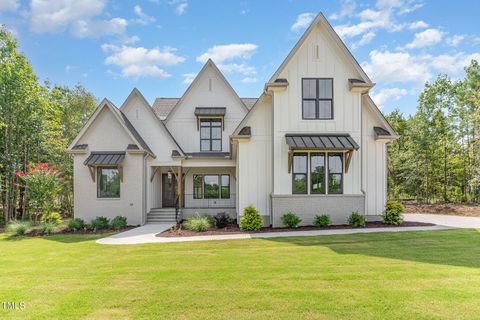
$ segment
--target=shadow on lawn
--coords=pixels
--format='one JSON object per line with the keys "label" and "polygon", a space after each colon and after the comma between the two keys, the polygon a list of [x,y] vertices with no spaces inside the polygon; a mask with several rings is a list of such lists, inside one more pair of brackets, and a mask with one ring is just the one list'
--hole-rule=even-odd
{"label": "shadow on lawn", "polygon": [[362,255],[435,264],[480,268],[480,231],[473,229],[455,229],[452,230],[386,233],[359,234],[312,237],[293,237],[269,238],[264,240],[291,244],[301,246],[324,246],[339,254]]}
{"label": "shadow on lawn", "polygon": [[24,236],[8,235],[3,238],[3,240],[8,241],[19,241],[31,239],[39,239],[52,241],[64,243],[76,243],[97,240],[104,237],[111,235],[111,233],[106,233],[102,234],[59,234],[40,236],[33,237],[29,236]]}

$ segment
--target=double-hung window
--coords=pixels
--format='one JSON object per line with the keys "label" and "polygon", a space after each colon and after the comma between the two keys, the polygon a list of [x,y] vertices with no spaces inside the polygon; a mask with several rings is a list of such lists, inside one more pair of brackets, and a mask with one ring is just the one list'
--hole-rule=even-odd
{"label": "double-hung window", "polygon": [[222,119],[200,119],[200,151],[222,151]]}
{"label": "double-hung window", "polygon": [[309,120],[326,120],[333,119],[333,78],[302,78],[302,118]]}
{"label": "double-hung window", "polygon": [[292,194],[343,194],[343,189],[344,166],[343,164],[343,153],[313,152],[308,153],[294,153],[293,158],[292,183]]}
{"label": "double-hung window", "polygon": [[97,167],[97,198],[120,198],[120,178],[119,171],[117,167]]}

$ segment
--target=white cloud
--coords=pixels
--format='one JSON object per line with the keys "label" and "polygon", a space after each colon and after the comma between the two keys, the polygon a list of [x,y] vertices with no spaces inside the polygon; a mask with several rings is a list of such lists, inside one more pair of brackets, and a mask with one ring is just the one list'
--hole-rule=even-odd
{"label": "white cloud", "polygon": [[161,67],[175,65],[186,60],[182,57],[175,54],[176,49],[171,47],[147,49],[143,47],[119,46],[108,44],[103,44],[102,49],[109,54],[104,62],[108,65],[115,65],[121,68],[121,75],[124,77],[133,77],[150,76],[156,78],[165,78],[171,76]]}
{"label": "white cloud", "polygon": [[395,52],[374,50],[370,52],[370,62],[362,64],[367,74],[371,75],[373,80],[380,83],[383,82],[387,83],[398,82],[415,82],[421,85],[426,81],[430,79],[432,75],[427,65],[415,57],[406,52]]}
{"label": "white cloud", "polygon": [[256,83],[258,81],[257,78],[253,77],[246,77],[242,79],[241,82],[244,83]]}
{"label": "white cloud", "polygon": [[379,90],[379,92],[372,92],[371,97],[372,95],[372,98],[379,107],[379,108],[383,108],[384,104],[388,101],[394,100],[398,100],[404,96],[408,94],[407,90],[403,88],[386,88]]}
{"label": "white cloud", "polygon": [[181,15],[185,13],[188,7],[188,3],[187,0],[172,0],[168,2],[171,7],[172,5],[175,9],[175,13],[179,15]]}
{"label": "white cloud", "polygon": [[412,84],[416,87],[421,88],[426,81],[431,81],[436,74],[441,73],[447,73],[451,76],[459,75],[472,59],[480,59],[480,53],[473,53],[469,54],[461,52],[451,55],[444,54],[440,55],[423,54],[413,55],[407,52],[395,52],[374,50],[370,52],[370,61],[362,64],[364,69],[372,78],[373,82],[384,83],[395,83]]}
{"label": "white cloud", "polygon": [[430,26],[425,22],[421,20],[419,21],[413,22],[409,24],[408,28],[412,30],[427,28]]}
{"label": "white cloud", "polygon": [[370,31],[370,32],[364,34],[360,40],[359,41],[352,44],[352,48],[355,49],[362,46],[367,44],[371,42],[376,35],[375,33]]}
{"label": "white cloud", "polygon": [[127,25],[127,20],[120,18],[113,18],[109,20],[94,20],[92,19],[101,14],[105,8],[106,0],[57,0],[53,1],[45,0],[32,0],[30,16],[31,18],[31,28],[33,32],[38,33],[50,32],[53,33],[70,30],[73,35],[79,37],[98,37],[110,34],[120,34],[124,32]]}
{"label": "white cloud", "polygon": [[184,79],[183,82],[183,83],[187,85],[191,84],[197,75],[196,73],[185,73],[187,74],[183,74]]}
{"label": "white cloud", "polygon": [[248,59],[254,54],[258,47],[257,45],[249,43],[245,43],[241,44],[237,44],[217,45],[210,48],[204,53],[195,59],[199,62],[205,63],[208,59],[212,59],[216,63],[220,64],[225,61],[230,60],[237,58],[244,59]]}
{"label": "white cloud", "polygon": [[93,38],[97,38],[105,35],[116,34],[123,34],[125,31],[127,24],[128,24],[126,20],[122,18],[114,18],[110,20],[94,20],[92,21],[80,20],[72,24],[71,31],[73,35],[80,38],[84,38],[88,37]]}
{"label": "white cloud", "polygon": [[210,48],[204,53],[195,59],[199,62],[204,63],[210,59],[214,61],[223,72],[232,73],[238,73],[246,75],[256,74],[255,67],[247,65],[244,61],[250,58],[256,51],[258,47],[257,45],[249,43],[245,43],[243,44],[237,44],[217,45]]}
{"label": "white cloud", "polygon": [[457,46],[463,41],[465,37],[462,35],[455,35],[446,39],[447,43],[448,44],[455,47]]}
{"label": "white cloud", "polygon": [[0,12],[5,12],[9,11],[13,12],[17,10],[19,7],[19,0],[3,0],[1,1],[0,2]]}
{"label": "white cloud", "polygon": [[298,32],[308,27],[315,17],[315,14],[311,13],[303,13],[298,15],[296,20],[295,23],[291,26],[291,30],[295,32]]}
{"label": "white cloud", "polygon": [[135,5],[134,8],[134,12],[137,16],[138,18],[133,20],[133,22],[142,25],[146,25],[150,23],[155,22],[156,20],[154,17],[150,16],[145,13],[144,12],[140,5]]}
{"label": "white cloud", "polygon": [[352,24],[351,23],[335,26],[335,29],[341,38],[351,38],[362,35],[369,32],[375,31],[379,29],[384,29],[390,32],[398,32],[409,26],[408,23],[399,23],[396,18],[398,15],[416,10],[422,6],[415,0],[378,0],[375,5],[375,8],[368,8],[363,10],[356,15],[360,20],[360,22]]}
{"label": "white cloud", "polygon": [[421,48],[431,46],[436,44],[440,42],[443,38],[444,33],[437,29],[431,28],[430,29],[426,29],[426,30],[415,34],[414,39],[412,42],[406,45],[406,48],[412,49],[415,48]]}
{"label": "white cloud", "polygon": [[339,13],[335,13],[330,16],[330,19],[334,20],[341,19],[346,17],[350,17],[353,15],[356,8],[356,2],[353,0],[344,0],[342,3],[341,11]]}
{"label": "white cloud", "polygon": [[232,63],[230,64],[219,64],[218,66],[221,71],[228,73],[238,73],[246,75],[256,74],[256,70],[254,66],[249,66],[243,63],[242,64]]}

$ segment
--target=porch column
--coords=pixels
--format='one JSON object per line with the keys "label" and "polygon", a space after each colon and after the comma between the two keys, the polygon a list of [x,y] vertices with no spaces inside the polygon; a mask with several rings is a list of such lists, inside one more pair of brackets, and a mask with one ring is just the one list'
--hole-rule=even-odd
{"label": "porch column", "polygon": [[183,191],[183,167],[181,166],[178,167],[177,178],[177,186],[178,190],[177,190],[179,198],[179,207],[182,208],[183,208],[183,196],[184,198]]}

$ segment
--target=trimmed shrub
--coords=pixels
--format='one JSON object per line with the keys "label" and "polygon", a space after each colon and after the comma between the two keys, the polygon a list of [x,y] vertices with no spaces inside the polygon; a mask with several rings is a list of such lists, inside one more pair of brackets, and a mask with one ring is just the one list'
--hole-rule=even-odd
{"label": "trimmed shrub", "polygon": [[41,219],[40,218],[41,223],[49,223],[54,225],[58,225],[62,222],[61,215],[57,212],[49,212],[51,213],[46,213],[42,214]]}
{"label": "trimmed shrub", "polygon": [[355,211],[349,216],[347,221],[350,226],[355,227],[364,227],[365,225],[365,217],[357,211]]}
{"label": "trimmed shrub", "polygon": [[127,225],[127,218],[122,216],[116,216],[116,217],[112,219],[111,224],[110,224],[113,229],[118,230],[119,230],[126,227]]}
{"label": "trimmed shrub", "polygon": [[281,218],[282,222],[286,227],[293,228],[297,228],[302,220],[295,214],[291,212],[286,212]]}
{"label": "trimmed shrub", "polygon": [[222,213],[218,213],[215,217],[215,226],[218,228],[225,228],[229,225],[231,224],[231,219],[229,215],[224,212],[220,212]]}
{"label": "trimmed shrub", "polygon": [[101,216],[97,216],[96,218],[91,221],[90,227],[94,230],[107,229],[109,226],[109,219],[105,217]]}
{"label": "trimmed shrub", "polygon": [[325,214],[320,214],[322,215],[316,215],[314,218],[313,225],[316,227],[326,227],[330,225],[331,224],[331,220],[329,215]]}
{"label": "trimmed shrub", "polygon": [[241,230],[250,231],[256,231],[262,228],[263,222],[261,217],[257,209],[251,205],[248,206],[244,208],[244,213],[240,219],[240,228]]}
{"label": "trimmed shrub", "polygon": [[388,200],[386,204],[385,211],[383,215],[382,214],[383,220],[385,224],[395,225],[399,225],[403,223],[403,216],[404,208],[403,204],[397,201],[393,200]]}
{"label": "trimmed shrub", "polygon": [[42,233],[48,235],[54,232],[55,228],[56,225],[54,223],[46,222],[42,222],[40,229]]}
{"label": "trimmed shrub", "polygon": [[194,216],[187,219],[183,224],[184,227],[189,230],[198,232],[202,232],[206,231],[213,226],[210,222],[209,218],[208,218],[204,215],[202,216],[198,214],[195,214]]}
{"label": "trimmed shrub", "polygon": [[75,231],[83,229],[87,226],[86,225],[85,221],[79,218],[75,218],[68,221],[68,229],[71,231]]}
{"label": "trimmed shrub", "polygon": [[24,235],[28,229],[30,227],[29,226],[28,222],[13,220],[15,221],[11,221],[6,227],[6,231],[11,232],[18,236]]}

